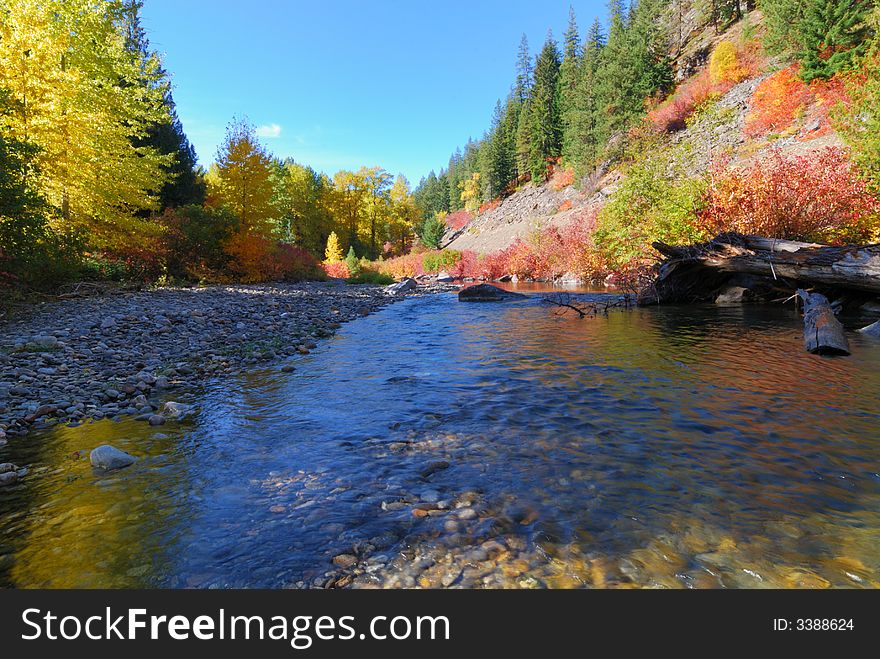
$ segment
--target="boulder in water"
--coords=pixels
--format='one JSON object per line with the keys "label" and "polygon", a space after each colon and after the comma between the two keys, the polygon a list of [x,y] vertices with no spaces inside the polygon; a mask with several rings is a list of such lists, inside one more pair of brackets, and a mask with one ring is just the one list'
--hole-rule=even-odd
{"label": "boulder in water", "polygon": [[167,401],[164,405],[163,409],[166,416],[175,419],[182,419],[193,411],[193,406],[178,402],[172,401]]}
{"label": "boulder in water", "polygon": [[137,458],[126,453],[109,445],[102,445],[91,451],[90,456],[90,461],[93,467],[99,468],[109,471],[127,467],[137,461]]}
{"label": "boulder in water", "polygon": [[394,284],[388,286],[384,289],[386,295],[399,295],[416,289],[418,285],[415,279],[409,278],[404,278],[403,280]]}
{"label": "boulder in water", "polygon": [[481,284],[462,289],[458,295],[459,301],[466,302],[490,302],[503,301],[513,299],[525,298],[526,296],[518,293],[510,292],[489,284]]}

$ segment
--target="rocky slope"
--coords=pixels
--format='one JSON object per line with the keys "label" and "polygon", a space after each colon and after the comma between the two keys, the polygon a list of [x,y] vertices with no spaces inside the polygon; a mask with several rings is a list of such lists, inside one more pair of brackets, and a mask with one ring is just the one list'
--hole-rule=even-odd
{"label": "rocky slope", "polygon": [[[722,154],[729,156],[736,165],[763,158],[774,148],[786,155],[801,155],[827,147],[844,145],[841,138],[833,132],[822,131],[814,118],[806,114],[785,136],[753,141],[746,136],[745,127],[755,89],[771,73],[763,73],[737,85],[719,99],[711,111],[704,112],[686,129],[668,136],[667,143],[671,166],[676,165],[681,176],[694,176],[704,172]],[[443,248],[487,254],[502,250],[537,231],[552,226],[562,227],[598,209],[615,190],[624,174],[624,168],[612,162],[606,162],[596,172],[571,186],[558,190],[550,182],[539,186],[528,184],[503,201],[498,207],[477,216],[461,230],[448,230],[441,244]],[[677,79],[681,81],[698,72],[708,61],[713,48],[722,40],[739,40],[745,28],[760,29],[762,18],[759,11],[752,12],[746,21],[738,23],[720,35],[710,27],[699,27],[696,11],[687,11],[682,18],[683,45],[669,44],[675,57]],[[771,72],[785,65],[782,61],[770,61],[764,69]]]}

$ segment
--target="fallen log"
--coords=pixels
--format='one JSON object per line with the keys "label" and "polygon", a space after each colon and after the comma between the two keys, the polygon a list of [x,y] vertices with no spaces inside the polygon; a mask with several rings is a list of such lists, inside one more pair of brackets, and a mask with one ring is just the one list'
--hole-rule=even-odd
{"label": "fallen log", "polygon": [[812,354],[827,355],[850,355],[850,350],[843,326],[837,318],[827,298],[823,295],[816,293],[812,293],[799,289],[796,294],[803,300],[804,308],[804,338],[806,350]]}
{"label": "fallen log", "polygon": [[660,265],[652,286],[640,294],[640,303],[682,302],[708,299],[734,275],[760,276],[772,282],[795,282],[801,284],[842,288],[880,294],[880,245],[837,247],[735,234],[724,234],[706,243],[690,246],[675,246],[657,242],[652,245],[665,259]]}

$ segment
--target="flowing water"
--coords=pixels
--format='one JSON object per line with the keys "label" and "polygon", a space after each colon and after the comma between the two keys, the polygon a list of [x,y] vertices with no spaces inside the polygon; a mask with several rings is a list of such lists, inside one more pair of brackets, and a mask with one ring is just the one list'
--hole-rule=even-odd
{"label": "flowing water", "polygon": [[[853,334],[852,358],[819,358],[803,352],[800,321],[792,307],[671,307],[620,311],[589,320],[557,315],[535,296],[503,304],[461,304],[450,294],[406,300],[350,324],[299,363],[294,374],[267,371],[207,384],[184,400],[198,404],[196,417],[157,428],[131,420],[62,427],[9,442],[0,458],[31,469],[20,484],[0,492],[0,585],[22,587],[228,587],[349,586],[574,587],[879,587],[880,573],[880,346]],[[105,442],[141,457],[133,467],[104,475],[91,470],[87,452]]]}

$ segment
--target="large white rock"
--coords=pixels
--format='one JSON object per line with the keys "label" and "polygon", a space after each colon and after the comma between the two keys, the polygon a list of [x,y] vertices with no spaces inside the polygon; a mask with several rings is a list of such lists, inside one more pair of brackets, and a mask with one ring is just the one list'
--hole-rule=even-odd
{"label": "large white rock", "polygon": [[417,288],[418,284],[413,278],[406,278],[401,281],[386,287],[385,292],[386,295],[398,295]]}

